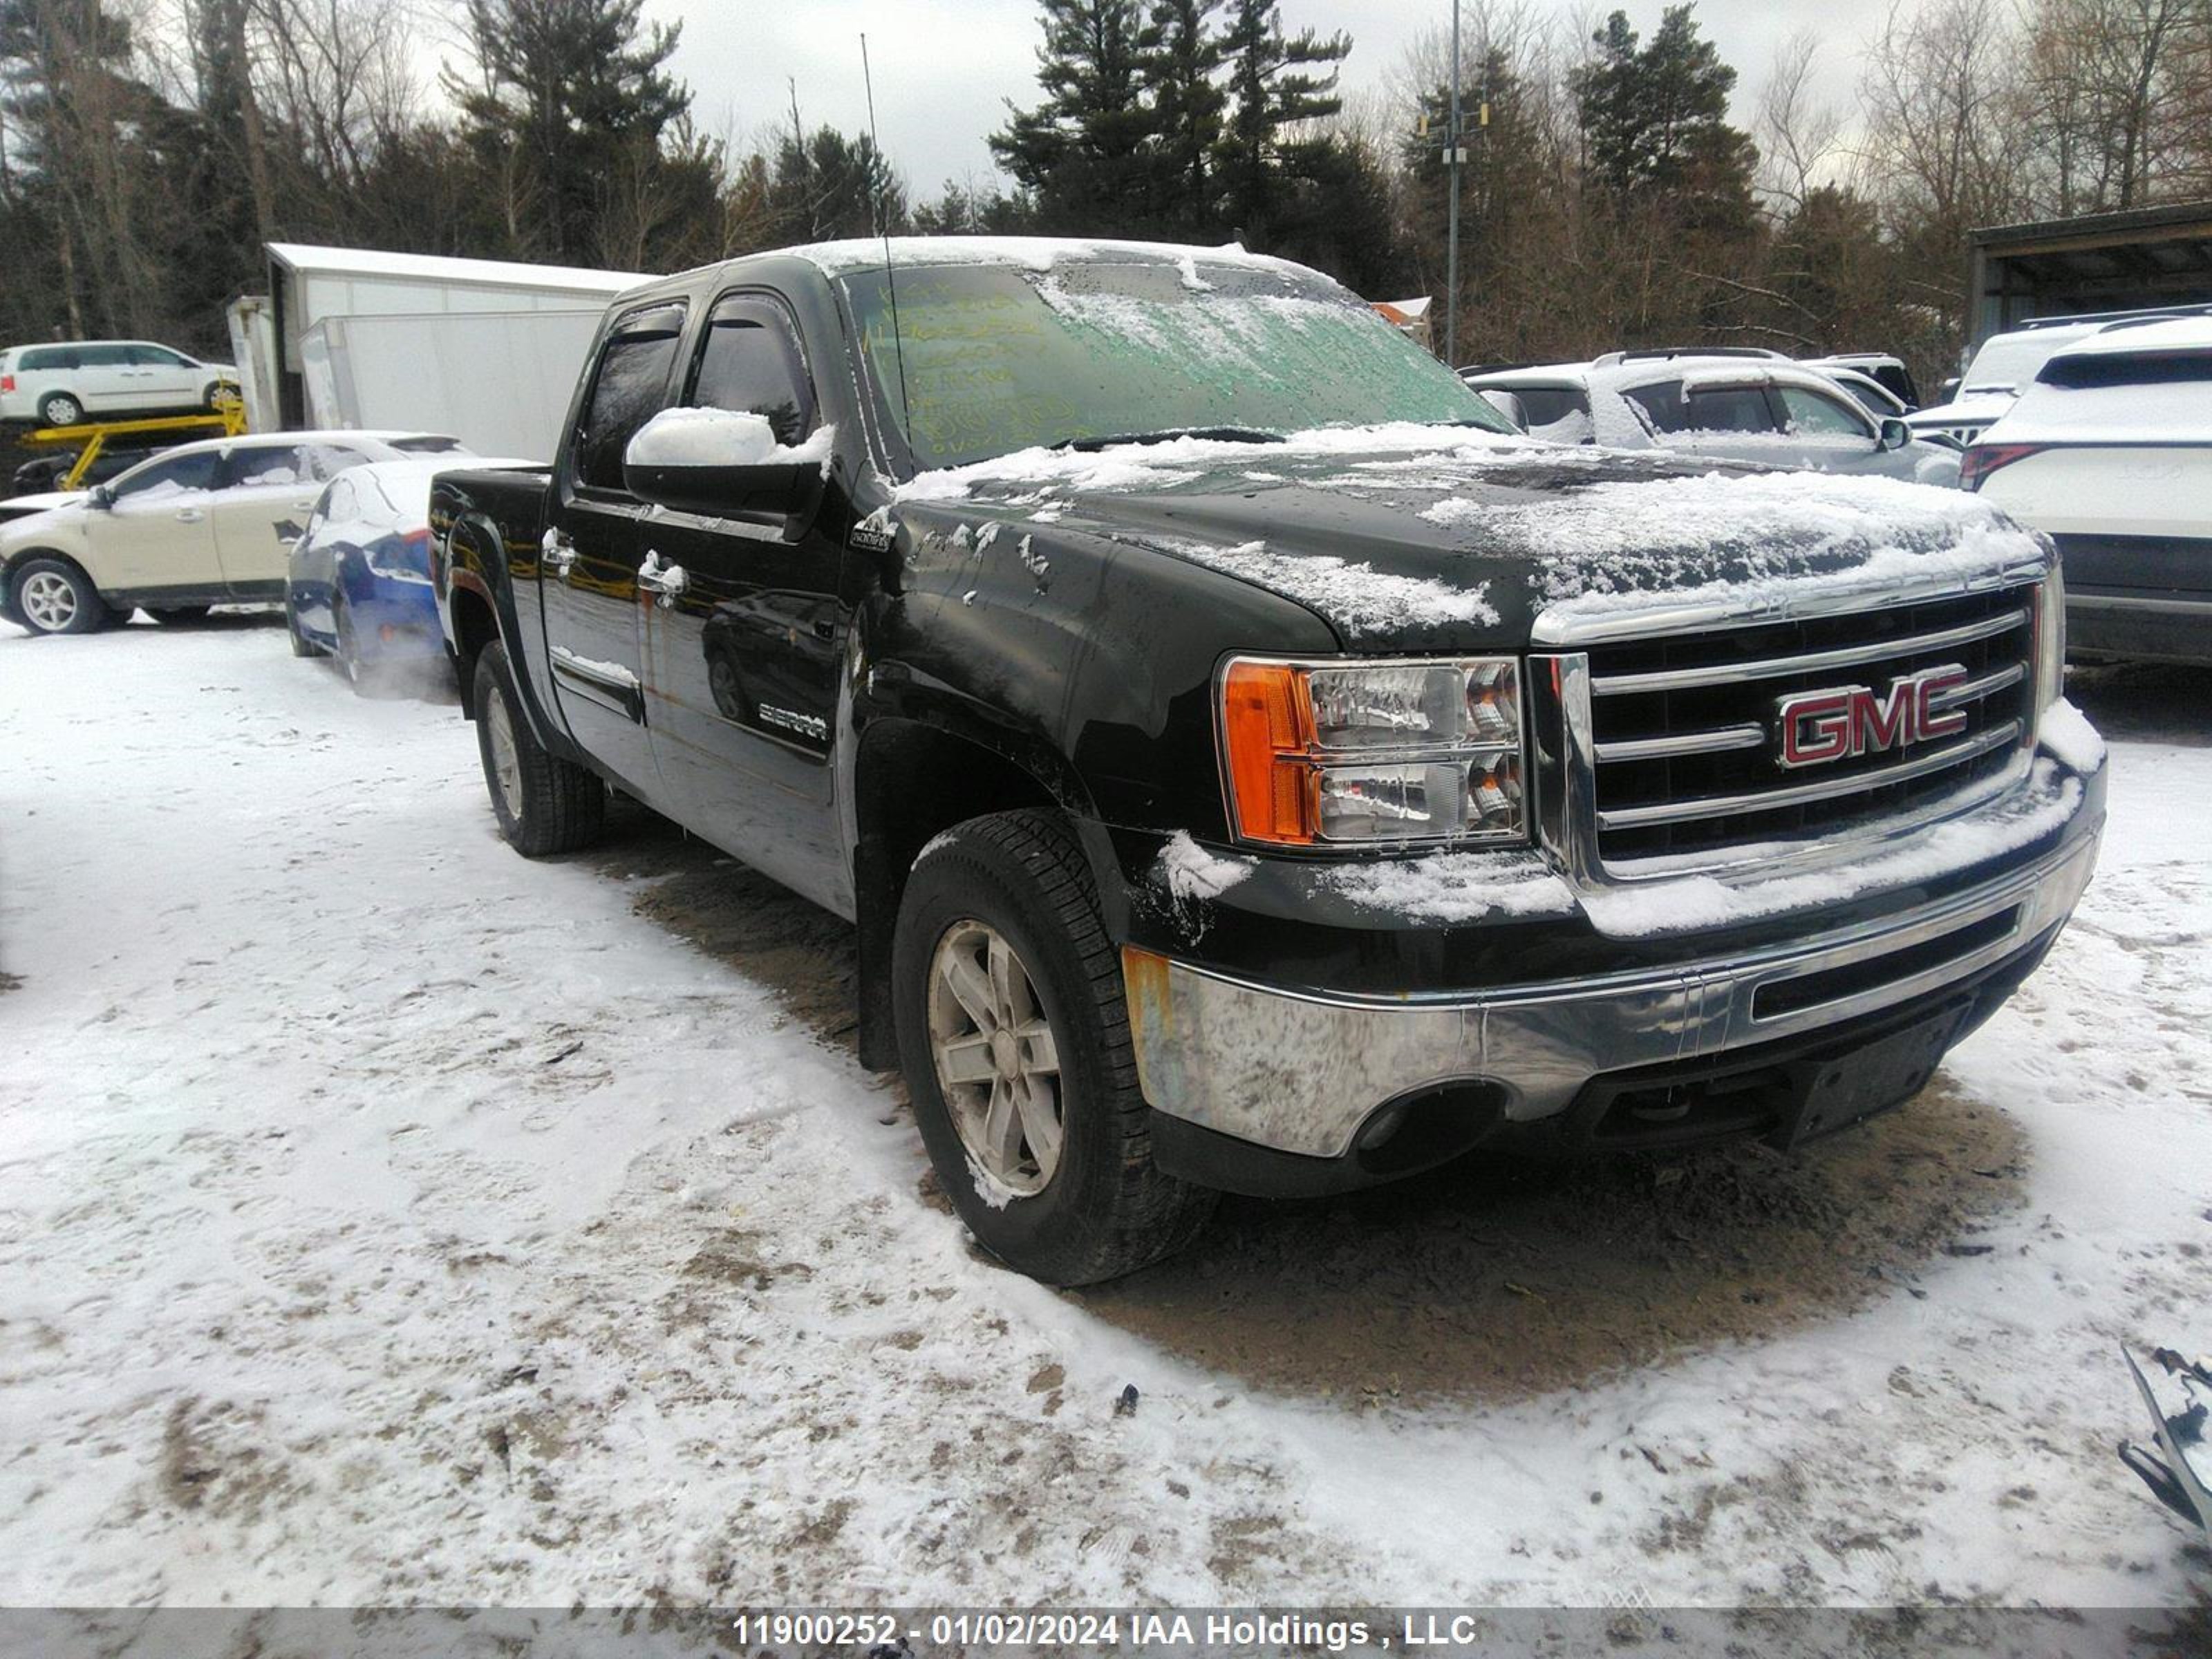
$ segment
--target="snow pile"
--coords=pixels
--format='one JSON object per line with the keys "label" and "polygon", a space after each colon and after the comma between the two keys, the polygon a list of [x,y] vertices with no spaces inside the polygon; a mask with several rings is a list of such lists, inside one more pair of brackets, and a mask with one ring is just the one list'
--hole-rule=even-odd
{"label": "snow pile", "polygon": [[1179,901],[1211,900],[1251,877],[1257,866],[1255,860],[1217,854],[1199,845],[1188,830],[1177,830],[1164,845],[1158,859],[1160,872],[1171,896]]}
{"label": "snow pile", "polygon": [[1499,614],[1488,602],[1485,582],[1462,587],[1438,580],[1399,575],[1328,555],[1285,555],[1270,551],[1262,540],[1226,547],[1182,538],[1159,538],[1158,544],[1190,562],[1253,583],[1303,604],[1334,625],[1352,635],[1380,635],[1400,629],[1451,623],[1498,625]]}
{"label": "snow pile", "polygon": [[1518,917],[1573,915],[1576,907],[1572,890],[1541,856],[1522,848],[1511,851],[1443,853],[1411,859],[1388,859],[1348,866],[1322,876],[1321,884],[1362,908],[1403,914],[1447,925],[1469,924],[1495,915]]}
{"label": "snow pile", "polygon": [[647,421],[631,438],[624,453],[626,464],[643,467],[704,467],[816,464],[826,477],[830,467],[836,428],[833,423],[818,426],[797,446],[780,443],[771,422],[760,414],[704,407],[678,407],[664,410]]}
{"label": "snow pile", "polygon": [[2065,767],[2081,773],[2092,773],[2104,764],[2108,752],[2104,739],[2075,704],[2062,697],[2045,709],[2037,727],[2039,743]]}
{"label": "snow pile", "polygon": [[1863,895],[1940,879],[2033,843],[2053,833],[2081,808],[2083,784],[2040,757],[2033,763],[2028,783],[1981,810],[1930,827],[1904,841],[1893,851],[1873,854],[1842,866],[1784,875],[1763,881],[1725,880],[1710,875],[1686,875],[1593,890],[1581,896],[1584,911],[1601,931],[1615,938],[1639,938],[1701,930],[1850,900]]}

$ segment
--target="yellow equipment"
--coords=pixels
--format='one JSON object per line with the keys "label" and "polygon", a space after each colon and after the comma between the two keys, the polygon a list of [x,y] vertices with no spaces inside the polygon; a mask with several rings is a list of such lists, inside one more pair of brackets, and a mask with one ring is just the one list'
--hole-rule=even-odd
{"label": "yellow equipment", "polygon": [[33,430],[17,440],[27,448],[57,448],[82,445],[82,450],[65,474],[55,482],[57,489],[76,489],[110,438],[174,434],[179,442],[192,437],[239,436],[246,430],[244,403],[234,394],[221,398],[213,413],[109,422],[89,422]]}

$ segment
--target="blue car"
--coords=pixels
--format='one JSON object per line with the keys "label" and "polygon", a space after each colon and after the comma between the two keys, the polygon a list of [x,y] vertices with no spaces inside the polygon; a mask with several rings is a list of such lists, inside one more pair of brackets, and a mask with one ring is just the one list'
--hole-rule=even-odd
{"label": "blue car", "polygon": [[358,691],[442,662],[444,647],[430,574],[428,503],[431,480],[441,471],[478,462],[449,454],[430,459],[374,463],[351,468],[328,483],[289,553],[284,609],[295,656],[331,655]]}

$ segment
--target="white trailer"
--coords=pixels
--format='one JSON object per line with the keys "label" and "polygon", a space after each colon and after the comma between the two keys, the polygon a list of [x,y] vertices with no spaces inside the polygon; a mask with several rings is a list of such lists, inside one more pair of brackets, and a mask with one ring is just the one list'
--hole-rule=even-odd
{"label": "white trailer", "polygon": [[325,317],[306,331],[299,343],[307,427],[423,430],[451,434],[479,453],[550,461],[603,309]]}
{"label": "white trailer", "polygon": [[450,434],[482,453],[550,457],[594,324],[612,296],[649,278],[638,273],[301,245],[269,244],[270,288],[266,311],[275,362],[272,425],[412,428]]}

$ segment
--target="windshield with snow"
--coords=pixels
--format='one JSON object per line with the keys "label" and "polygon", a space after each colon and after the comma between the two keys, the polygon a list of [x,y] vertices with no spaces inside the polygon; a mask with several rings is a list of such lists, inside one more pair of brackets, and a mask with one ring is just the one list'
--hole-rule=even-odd
{"label": "windshield with snow", "polygon": [[906,436],[917,465],[925,471],[988,459],[1022,449],[1194,429],[1274,434],[1395,422],[1468,424],[1510,433],[1510,424],[1449,370],[1372,311],[1325,281],[1273,267],[1199,260],[1182,263],[1060,262],[1046,271],[1007,265],[905,267],[896,270],[897,351],[882,270],[854,271],[842,277],[887,416]]}

